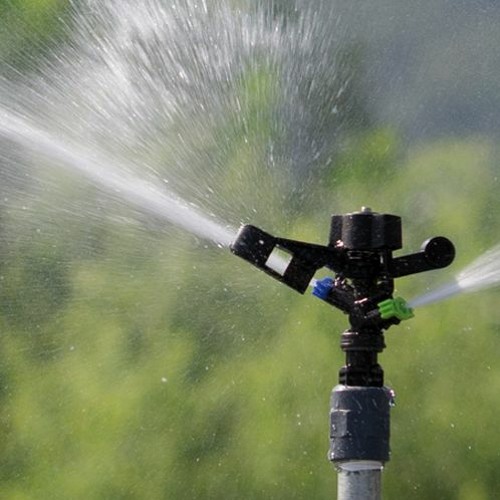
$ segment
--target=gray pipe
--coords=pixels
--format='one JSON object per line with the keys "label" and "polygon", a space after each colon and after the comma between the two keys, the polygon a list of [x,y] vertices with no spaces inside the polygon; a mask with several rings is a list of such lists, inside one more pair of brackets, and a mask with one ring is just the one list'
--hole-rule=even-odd
{"label": "gray pipe", "polygon": [[337,500],[381,500],[381,476],[383,467],[381,462],[371,462],[366,461],[362,462],[349,462],[337,465],[338,477]]}

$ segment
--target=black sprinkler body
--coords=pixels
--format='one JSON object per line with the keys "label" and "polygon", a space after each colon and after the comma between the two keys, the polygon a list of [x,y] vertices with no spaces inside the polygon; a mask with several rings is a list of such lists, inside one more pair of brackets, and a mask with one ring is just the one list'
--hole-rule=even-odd
{"label": "black sprinkler body", "polygon": [[[453,261],[455,253],[454,246],[446,237],[436,237],[425,241],[419,253],[393,258],[392,251],[402,248],[401,225],[401,218],[395,215],[374,213],[365,207],[361,212],[332,216],[329,244],[326,246],[275,237],[252,225],[243,225],[231,247],[231,251],[301,293],[305,292],[317,270],[326,266],[342,278],[365,279],[381,278],[386,280],[448,266]],[[291,255],[291,260],[283,275],[269,265],[268,260],[275,247]]]}
{"label": "black sprinkler body", "polygon": [[[298,292],[303,293],[312,285],[314,295],[348,314],[350,326],[341,336],[341,347],[346,356],[346,362],[339,372],[339,385],[333,389],[330,410],[330,460],[339,464],[363,461],[385,462],[389,460],[389,411],[393,398],[393,392],[384,386],[383,371],[377,360],[378,354],[385,348],[384,331],[390,327],[412,317],[413,313],[404,300],[393,296],[395,278],[445,267],[451,264],[455,256],[455,250],[451,241],[444,237],[434,237],[424,242],[420,250],[412,254],[394,257],[393,252],[402,248],[401,218],[395,215],[372,212],[368,207],[359,212],[332,216],[328,245],[321,245],[275,237],[252,225],[243,225],[231,247],[231,251]],[[323,267],[333,271],[334,277],[313,281],[315,273]],[[277,259],[274,255],[276,248],[288,254],[289,260]]]}
{"label": "black sprinkler body", "polygon": [[[325,246],[275,237],[252,225],[243,225],[231,247],[231,251],[302,294],[313,284],[313,294],[348,314],[352,333],[365,333],[375,336],[392,325],[413,315],[402,299],[393,297],[395,278],[445,267],[453,261],[455,254],[454,245],[445,237],[435,237],[424,242],[419,252],[394,258],[392,253],[402,247],[401,218],[395,215],[375,213],[364,207],[360,212],[332,216],[329,243]],[[334,277],[313,282],[314,274],[323,267],[333,270]],[[291,257],[286,264],[277,265],[273,253],[277,248]],[[349,385],[375,385],[371,383],[354,383]]]}

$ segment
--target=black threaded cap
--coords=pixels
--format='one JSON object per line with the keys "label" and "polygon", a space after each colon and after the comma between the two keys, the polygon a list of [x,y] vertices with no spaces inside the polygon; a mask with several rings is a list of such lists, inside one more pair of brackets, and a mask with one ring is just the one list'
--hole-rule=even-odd
{"label": "black threaded cap", "polygon": [[374,250],[383,249],[396,250],[402,248],[402,239],[401,218],[397,216],[389,214],[381,214],[373,212],[369,209],[363,209],[362,211],[343,215],[333,215],[331,219],[331,225],[329,246],[337,246],[340,241],[344,248],[352,250]]}

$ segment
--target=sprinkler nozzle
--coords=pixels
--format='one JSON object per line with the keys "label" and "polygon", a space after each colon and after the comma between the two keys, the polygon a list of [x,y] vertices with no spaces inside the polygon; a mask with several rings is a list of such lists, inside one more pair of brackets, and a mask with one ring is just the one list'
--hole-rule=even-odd
{"label": "sprinkler nozzle", "polygon": [[413,310],[404,299],[400,297],[397,297],[393,299],[387,299],[381,302],[377,305],[379,313],[381,318],[385,320],[386,319],[396,318],[401,321],[405,320],[410,319],[414,316]]}

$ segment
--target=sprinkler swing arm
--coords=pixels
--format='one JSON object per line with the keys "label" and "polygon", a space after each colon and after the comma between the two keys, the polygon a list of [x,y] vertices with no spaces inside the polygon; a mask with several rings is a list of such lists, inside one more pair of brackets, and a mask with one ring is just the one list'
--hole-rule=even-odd
{"label": "sprinkler swing arm", "polygon": [[[348,315],[350,326],[342,335],[340,345],[345,354],[346,362],[339,372],[339,385],[333,388],[330,404],[330,447],[328,457],[338,468],[338,500],[359,499],[380,499],[382,465],[389,460],[390,411],[394,398],[393,391],[383,385],[383,368],[378,364],[377,355],[385,349],[384,330],[414,316],[413,312],[402,298],[394,297],[394,279],[447,266],[454,260],[455,250],[451,241],[444,237],[435,237],[426,241],[419,252],[394,258],[392,253],[402,247],[401,218],[395,215],[374,213],[367,207],[359,212],[332,216],[329,242],[327,246],[275,237],[252,225],[243,225],[231,247],[231,251],[286,285],[303,294],[311,284],[314,295]],[[313,280],[315,274],[321,267],[333,271],[335,277]],[[274,255],[276,248],[289,255],[289,261],[285,262]]]}

